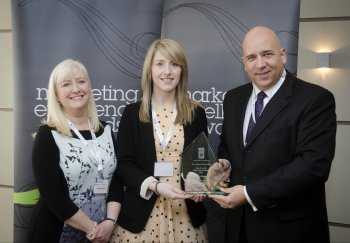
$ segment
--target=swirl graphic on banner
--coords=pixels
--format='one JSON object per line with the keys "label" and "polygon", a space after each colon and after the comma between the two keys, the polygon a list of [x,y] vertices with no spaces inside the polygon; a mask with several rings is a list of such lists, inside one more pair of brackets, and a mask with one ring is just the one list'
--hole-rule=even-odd
{"label": "swirl graphic on banner", "polygon": [[183,8],[191,8],[196,10],[200,12],[208,18],[209,20],[215,27],[231,53],[239,61],[241,61],[242,52],[242,48],[241,43],[243,37],[248,30],[248,28],[230,13],[214,5],[206,3],[188,3],[184,4],[181,4],[171,8],[164,12],[163,16],[165,17],[178,9]]}
{"label": "swirl graphic on banner", "polygon": [[[92,40],[107,60],[115,67],[125,75],[136,79],[140,79],[140,74],[144,58],[148,45],[154,40],[160,37],[158,33],[150,32],[139,33],[135,37],[131,39],[124,34],[120,29],[94,7],[83,1],[79,0],[57,0],[73,11],[83,24],[91,37]],[[36,0],[25,0],[16,5],[23,7]],[[124,45],[129,46],[129,53],[126,53],[122,47]]]}
{"label": "swirl graphic on banner", "polygon": [[[229,12],[228,12],[223,9],[211,4],[205,3],[186,3],[177,5],[163,12],[163,17],[166,17],[173,12],[181,8],[190,8],[200,12],[212,23],[217,30],[220,36],[229,50],[236,60],[242,62],[241,58],[243,54],[242,47],[242,41],[245,35],[249,28],[238,19]],[[294,38],[293,42],[298,43],[298,32],[285,30],[276,31],[276,34],[281,38],[284,34],[288,34],[287,38]],[[286,54],[295,58],[297,57],[297,45],[292,50],[288,49]],[[291,73],[296,74],[296,69],[294,70],[289,70]]]}

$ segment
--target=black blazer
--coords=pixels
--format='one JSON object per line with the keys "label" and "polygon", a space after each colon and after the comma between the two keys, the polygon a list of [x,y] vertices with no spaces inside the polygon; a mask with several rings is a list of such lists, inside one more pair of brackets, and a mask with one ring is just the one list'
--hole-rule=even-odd
{"label": "black blazer", "polygon": [[[141,102],[127,105],[124,110],[119,126],[117,138],[117,147],[118,175],[122,182],[126,187],[120,214],[118,218],[118,224],[129,231],[135,233],[141,232],[144,228],[147,222],[157,198],[155,193],[148,201],[140,197],[140,191],[141,185],[146,178],[153,176],[154,168],[154,163],[156,160],[156,152],[154,140],[153,127],[152,123],[142,123],[139,119],[139,111]],[[191,124],[184,126],[184,147],[188,146],[203,130],[207,135],[207,121],[204,109],[199,106],[195,112],[195,118]],[[206,219],[206,209],[202,203],[196,203],[191,200],[185,200],[189,216],[194,227],[198,227],[204,223]]]}
{"label": "black blazer", "polygon": [[228,242],[237,242],[243,214],[249,242],[329,242],[329,236],[325,197],[325,183],[328,178],[335,149],[336,122],[335,103],[333,95],[325,89],[298,79],[287,73],[286,79],[280,88],[266,106],[258,120],[246,145],[243,142],[243,126],[246,107],[252,91],[252,84],[250,83],[231,90],[226,94],[224,102],[224,122],[218,152],[218,157],[228,159],[232,164],[231,185],[245,185],[248,194],[258,211],[254,212],[249,204],[228,211],[226,236]]}

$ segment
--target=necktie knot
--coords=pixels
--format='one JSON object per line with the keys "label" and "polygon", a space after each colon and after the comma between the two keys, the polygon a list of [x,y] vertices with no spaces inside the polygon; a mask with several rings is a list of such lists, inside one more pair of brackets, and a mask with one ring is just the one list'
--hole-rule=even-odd
{"label": "necktie knot", "polygon": [[267,96],[264,91],[262,91],[258,93],[257,97],[258,101],[260,98],[262,100]]}

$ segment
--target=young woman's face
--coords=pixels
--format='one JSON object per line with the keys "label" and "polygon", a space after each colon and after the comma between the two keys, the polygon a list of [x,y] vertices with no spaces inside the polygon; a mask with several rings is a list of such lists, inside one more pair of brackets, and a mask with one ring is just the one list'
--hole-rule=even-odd
{"label": "young woman's face", "polygon": [[76,68],[71,74],[66,77],[64,81],[57,85],[56,92],[57,98],[60,103],[61,107],[64,112],[69,114],[71,113],[75,113],[78,111],[86,111],[87,106],[91,95],[91,87],[86,76],[78,69]]}
{"label": "young woman's face", "polygon": [[153,88],[153,92],[159,92],[168,93],[175,92],[176,87],[180,81],[181,73],[181,67],[177,64],[170,60],[166,57],[159,51],[157,51],[154,56],[152,63],[152,72]]}

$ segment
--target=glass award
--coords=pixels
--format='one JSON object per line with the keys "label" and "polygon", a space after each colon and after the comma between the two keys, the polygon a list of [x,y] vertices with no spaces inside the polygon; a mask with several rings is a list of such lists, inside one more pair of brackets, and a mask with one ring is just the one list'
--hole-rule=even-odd
{"label": "glass award", "polygon": [[205,134],[203,132],[186,148],[181,155],[181,176],[184,181],[185,189],[186,194],[225,194],[220,191],[218,187],[220,183],[226,181],[225,175],[222,170]]}

